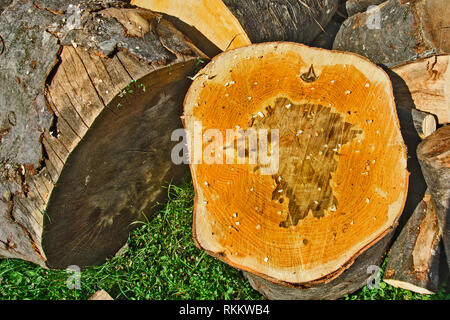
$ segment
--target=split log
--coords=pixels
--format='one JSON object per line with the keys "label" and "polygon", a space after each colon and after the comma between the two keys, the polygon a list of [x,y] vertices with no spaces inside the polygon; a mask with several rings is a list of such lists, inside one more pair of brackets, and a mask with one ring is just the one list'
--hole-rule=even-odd
{"label": "split log", "polygon": [[[392,72],[398,77],[391,77],[393,84],[396,97],[396,103],[404,105],[436,115],[438,119],[439,124],[450,123],[450,55],[436,55],[431,57],[419,60],[392,68]],[[406,84],[402,86],[400,82]]]}
{"label": "split log", "polygon": [[439,226],[442,231],[442,237],[448,265],[450,266],[450,126],[447,125],[439,129],[431,135],[424,139],[419,145],[417,149],[418,158],[437,213]]}
{"label": "split log", "polygon": [[207,1],[193,0],[189,1],[177,0],[132,0],[131,3],[137,6],[178,18],[185,23],[197,30],[222,51],[237,47],[251,44],[251,42],[238,20],[229,10],[222,0],[213,0]]}
{"label": "split log", "polygon": [[166,192],[163,186],[172,180],[177,182],[186,172],[186,167],[173,165],[170,158],[171,147],[170,132],[181,126],[182,101],[189,85],[188,76],[194,74],[197,59],[205,56],[168,22],[148,10],[131,8],[126,2],[80,1],[76,7],[69,1],[44,0],[37,3],[26,1],[15,1],[1,14],[0,31],[7,49],[0,58],[0,102],[2,131],[0,147],[0,190],[2,198],[0,202],[0,256],[28,260],[46,267],[64,268],[70,265],[86,266],[99,263],[122,247],[132,229],[130,223],[142,218],[142,213],[151,216],[153,206],[164,199]]}
{"label": "split log", "polygon": [[425,197],[419,204],[391,248],[384,278],[385,282],[393,286],[409,290],[423,294],[433,294],[438,291],[439,281],[440,248],[439,247],[441,235],[437,220],[437,215],[429,194]]}
{"label": "split log", "polygon": [[365,12],[370,6],[375,6],[380,4],[386,1],[387,0],[347,0],[345,5],[348,16],[352,16],[356,14],[361,12]]}
{"label": "split log", "polygon": [[[390,81],[382,69],[357,55],[312,48],[292,43],[275,42],[244,47],[225,52],[216,57],[200,72],[187,93],[184,105],[185,114],[184,125],[191,138],[189,153],[192,158],[190,166],[196,192],[194,214],[194,238],[197,245],[208,253],[239,269],[245,270],[274,283],[286,286],[325,283],[338,278],[360,255],[382,239],[394,228],[403,208],[407,191],[406,150],[400,133]],[[256,135],[259,140],[259,154],[257,154]],[[372,259],[380,259],[380,252],[374,251],[377,255]],[[364,279],[353,279],[360,285]],[[229,136],[225,144],[222,138]]]}
{"label": "split log", "polygon": [[415,131],[420,138],[423,139],[433,133],[436,129],[437,124],[434,115],[419,111],[419,110],[411,108],[406,108],[397,106],[397,113],[401,124],[404,118],[406,123],[407,119],[412,119],[413,124]]}
{"label": "split log", "polygon": [[132,4],[158,12],[173,16],[194,27],[204,35],[222,51],[255,43],[270,41],[292,41],[310,44],[329,23],[338,6],[338,0],[305,0],[301,1],[293,0],[258,1],[250,0],[215,0],[211,1],[193,0],[188,1],[180,0],[132,0]]}
{"label": "split log", "polygon": [[422,57],[443,53],[450,53],[450,44],[448,33],[450,22],[450,7],[447,0],[390,0],[381,4],[375,8],[348,18],[343,24],[337,35],[333,45],[333,49],[353,52],[365,56],[375,63],[391,67]]}

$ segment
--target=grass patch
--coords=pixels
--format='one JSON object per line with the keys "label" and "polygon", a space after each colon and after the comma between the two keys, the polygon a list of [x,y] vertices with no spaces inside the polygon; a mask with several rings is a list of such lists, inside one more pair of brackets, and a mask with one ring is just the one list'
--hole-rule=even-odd
{"label": "grass patch", "polygon": [[[63,270],[47,270],[28,262],[11,259],[0,259],[0,299],[42,299],[87,299],[99,289],[104,289],[115,299],[210,299],[243,300],[262,299],[261,295],[252,289],[239,271],[207,255],[202,251],[196,248],[192,240],[192,216],[194,192],[190,178],[182,186],[170,186],[168,190],[169,200],[165,206],[152,221],[148,221],[139,225],[130,237],[124,250],[117,256],[110,259],[100,266],[86,268],[81,272],[80,289],[68,289],[67,280],[70,274]],[[371,290],[366,287],[354,294],[346,296],[347,300],[374,299],[450,299],[450,295],[445,293],[444,286],[438,294],[431,296],[424,296],[392,287],[382,282],[379,289]]]}
{"label": "grass patch", "polygon": [[[450,300],[450,293],[448,289],[448,283],[444,283],[440,286],[439,290],[436,294],[432,295],[423,295],[411,291],[398,288],[392,286],[380,280],[379,284],[379,288],[370,289],[366,286],[354,293],[346,296],[342,299],[349,300]],[[386,257],[383,262],[380,269],[380,274],[379,279],[383,279],[387,263],[388,257]]]}

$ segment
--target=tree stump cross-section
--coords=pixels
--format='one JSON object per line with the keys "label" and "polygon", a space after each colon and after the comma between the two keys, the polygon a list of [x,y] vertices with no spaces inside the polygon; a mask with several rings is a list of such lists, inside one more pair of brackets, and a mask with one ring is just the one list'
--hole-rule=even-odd
{"label": "tree stump cross-section", "polygon": [[[277,283],[289,286],[330,280],[337,277],[361,254],[393,229],[402,211],[407,191],[406,150],[399,129],[390,81],[382,70],[365,59],[356,55],[311,48],[299,44],[274,42],[233,49],[219,55],[200,71],[189,90],[184,103],[184,124],[187,131],[194,135],[195,125],[202,124],[203,144],[200,151],[205,159],[214,153],[214,162],[193,161],[190,165],[196,192],[194,215],[194,239],[199,247],[233,266]],[[244,159],[230,163],[225,160],[239,150],[227,144],[223,146],[215,140],[231,129],[246,132],[250,129],[267,130],[267,154],[278,154],[268,163],[252,163],[254,147],[249,143],[245,146]],[[188,152],[198,158],[195,136]],[[208,136],[209,129],[217,131],[214,137]],[[274,172],[263,170],[272,167],[277,168]]]}

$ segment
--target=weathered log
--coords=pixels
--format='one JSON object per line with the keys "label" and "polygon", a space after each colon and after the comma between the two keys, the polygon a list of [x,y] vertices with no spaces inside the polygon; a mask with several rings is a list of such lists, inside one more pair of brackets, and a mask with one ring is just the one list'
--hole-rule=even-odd
{"label": "weathered log", "polygon": [[419,145],[417,149],[417,154],[430,194],[437,213],[439,226],[442,231],[442,237],[448,265],[450,266],[450,126],[448,125],[438,129],[438,130],[423,140]]}
{"label": "weathered log", "polygon": [[437,292],[439,284],[440,247],[439,249],[441,234],[438,224],[436,211],[428,193],[424,198],[419,204],[391,248],[387,265],[384,277],[384,281],[393,286],[409,290],[423,294],[433,294]]}
{"label": "weathered log", "polygon": [[343,24],[336,37],[333,48],[339,50],[354,52],[369,58],[372,62],[390,67],[433,54],[450,53],[450,43],[448,35],[448,26],[450,26],[450,7],[446,0],[417,0],[413,1],[399,0],[389,0],[372,9],[348,18]]}
{"label": "weathered log", "polygon": [[47,267],[62,268],[73,264],[82,266],[100,263],[123,246],[132,228],[130,223],[152,213],[152,206],[165,197],[164,184],[184,176],[186,169],[182,166],[174,166],[170,160],[170,132],[181,126],[182,101],[189,84],[187,77],[195,71],[197,59],[204,55],[169,23],[148,10],[131,8],[126,2],[81,1],[75,6],[69,1],[42,0],[36,3],[18,0],[1,13],[0,32],[7,48],[0,58],[0,101],[2,132],[0,147],[1,174],[0,187],[2,197],[0,216],[0,256],[25,259]]}
{"label": "weathered log", "polygon": [[370,6],[375,6],[380,4],[386,1],[387,0],[347,0],[345,5],[348,16],[352,16],[356,14],[361,12],[365,12]]}
{"label": "weathered log", "polygon": [[180,0],[133,0],[132,3],[138,6],[173,16],[194,27],[204,35],[222,51],[254,43],[284,40],[310,44],[329,23],[338,6],[338,0],[278,0],[266,1],[244,0],[215,0],[211,1],[193,0],[188,1]]}
{"label": "weathered log", "polygon": [[450,122],[450,55],[436,55],[434,56],[422,59],[392,68],[392,72],[398,77],[391,77],[393,84],[396,97],[396,103],[427,112],[436,115],[440,124],[442,124]]}
{"label": "weathered log", "polygon": [[[194,158],[190,165],[196,192],[194,215],[194,238],[198,246],[210,254],[241,270],[245,270],[278,284],[289,286],[324,283],[336,278],[354,262],[356,258],[391,231],[402,211],[407,192],[406,151],[401,137],[389,78],[379,67],[356,55],[307,47],[299,44],[276,42],[243,47],[225,52],[214,58],[199,74],[186,94],[184,126],[192,138],[189,152]],[[232,130],[237,128],[237,140],[244,133],[260,132],[259,160],[255,159],[257,147],[251,143],[235,147],[233,135],[223,146],[218,142]],[[279,133],[269,139],[272,157],[264,159],[266,139],[263,128]],[[202,132],[212,142],[201,149]],[[216,129],[215,134],[209,133],[207,129]],[[362,277],[354,283],[364,283]],[[199,132],[199,121],[204,131]]]}

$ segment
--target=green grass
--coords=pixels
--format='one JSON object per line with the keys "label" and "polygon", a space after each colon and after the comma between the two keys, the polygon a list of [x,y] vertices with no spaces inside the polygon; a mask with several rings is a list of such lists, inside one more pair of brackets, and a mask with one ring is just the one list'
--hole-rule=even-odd
{"label": "green grass", "polygon": [[[116,299],[223,299],[240,300],[262,299],[261,295],[252,289],[239,271],[207,255],[202,251],[196,248],[192,240],[192,217],[194,192],[190,180],[179,186],[171,186],[168,191],[170,199],[153,221],[142,223],[131,235],[125,250],[115,257],[110,259],[100,266],[87,268],[81,272],[81,289],[68,289],[67,280],[70,274],[63,270],[45,270],[33,264],[20,260],[0,259],[0,299],[86,299],[99,289],[103,289]],[[438,294],[431,296],[422,296],[381,283],[380,289],[370,290],[366,287],[354,294],[345,297],[345,299],[450,299],[450,295],[444,293],[444,286]]]}
{"label": "green grass", "polygon": [[[450,300],[450,294],[449,290],[447,282],[440,285],[439,291],[433,295],[424,295],[406,290],[394,287],[382,281],[380,281],[378,289],[370,289],[366,286],[354,293],[344,297],[345,300]],[[388,257],[382,262],[380,273],[379,279],[383,279]]]}

